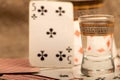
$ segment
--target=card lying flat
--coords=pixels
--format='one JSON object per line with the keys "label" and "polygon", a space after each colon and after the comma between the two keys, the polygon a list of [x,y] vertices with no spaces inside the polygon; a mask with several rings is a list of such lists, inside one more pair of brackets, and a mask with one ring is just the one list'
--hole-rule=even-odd
{"label": "card lying flat", "polygon": [[49,77],[54,78],[61,80],[68,80],[74,78],[73,74],[72,69],[66,69],[68,68],[64,69],[52,69],[40,71],[39,73],[35,74],[36,75],[40,75]]}
{"label": "card lying flat", "polygon": [[27,75],[4,75],[0,78],[3,78],[9,80],[58,80],[56,79],[50,78],[40,77],[42,76],[29,75],[25,74]]}
{"label": "card lying flat", "polygon": [[30,66],[28,59],[0,59],[0,71],[1,75],[3,73],[30,73],[39,72],[40,70],[40,68],[35,68]]}
{"label": "card lying flat", "polygon": [[43,1],[37,0],[39,1],[31,1],[30,3],[29,14],[30,12],[29,19],[29,27],[30,25],[29,32],[29,57],[30,63],[32,66],[41,67],[71,67],[73,66],[73,62],[74,44],[74,35],[73,18],[73,7],[72,3],[68,2],[61,2],[47,1]]}

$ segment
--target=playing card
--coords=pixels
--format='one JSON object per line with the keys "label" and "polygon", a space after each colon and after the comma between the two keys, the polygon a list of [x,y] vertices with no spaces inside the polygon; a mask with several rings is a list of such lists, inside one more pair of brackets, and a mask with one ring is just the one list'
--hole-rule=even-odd
{"label": "playing card", "polygon": [[81,65],[82,61],[83,54],[82,43],[81,38],[81,34],[80,30],[79,21],[74,21],[74,65]]}
{"label": "playing card", "polygon": [[61,80],[69,80],[75,77],[73,75],[72,69],[68,68],[70,69],[65,68],[63,69],[57,69],[59,68],[55,69],[43,70],[38,73],[34,74],[36,75],[40,75],[49,77],[54,78]]}
{"label": "playing card", "polygon": [[[120,80],[120,73],[109,73],[111,74],[107,74],[101,75],[103,74],[99,75],[90,77],[85,76],[81,74],[80,74],[76,76],[75,75],[75,80]],[[74,80],[73,78],[72,80]]]}
{"label": "playing card", "polygon": [[110,74],[102,75],[100,75],[92,77],[84,77],[83,76],[84,80],[115,80],[113,79],[114,77],[114,73]]}
{"label": "playing card", "polygon": [[119,59],[118,57],[114,59],[115,68],[116,70],[114,71],[119,72],[120,70],[120,57]]}
{"label": "playing card", "polygon": [[3,78],[9,80],[58,80],[56,79],[50,78],[40,77],[42,76],[29,75],[28,74],[24,75],[18,74],[20,75],[16,75],[10,74],[12,75],[4,75],[0,78]]}
{"label": "playing card", "polygon": [[81,75],[82,75],[81,70],[81,65],[76,65],[78,66],[74,66],[72,69],[74,78],[81,78],[80,74]]}
{"label": "playing card", "polygon": [[30,25],[29,32],[30,32],[29,35],[29,57],[30,63],[32,66],[43,67],[71,67],[73,66],[73,62],[74,44],[74,38],[73,15],[73,7],[72,3],[67,2],[63,2],[45,1],[32,1],[31,0],[30,5],[29,14],[30,12],[29,19],[29,27]]}
{"label": "playing card", "polygon": [[[102,37],[104,36],[93,36],[95,37],[91,36],[88,36],[87,39],[88,39],[87,42],[87,52],[89,53],[93,53],[95,55],[94,53],[96,53],[96,55],[100,55],[103,54],[101,55],[106,55],[106,53],[109,53],[112,49],[113,51],[114,52],[116,51],[114,39],[114,38],[110,36],[112,35],[107,35],[107,36]],[[116,55],[115,56],[116,53],[113,53],[114,58]],[[113,40],[112,41],[112,39],[113,39]],[[113,43],[112,44],[112,42],[113,42]],[[99,45],[99,46],[98,47],[98,45]],[[112,48],[112,46],[113,46],[113,47]],[[100,54],[100,53],[101,53],[102,54]]]}
{"label": "playing card", "polygon": [[33,73],[41,71],[40,70],[39,68],[31,67],[29,63],[28,59],[0,59],[0,74],[9,73]]}

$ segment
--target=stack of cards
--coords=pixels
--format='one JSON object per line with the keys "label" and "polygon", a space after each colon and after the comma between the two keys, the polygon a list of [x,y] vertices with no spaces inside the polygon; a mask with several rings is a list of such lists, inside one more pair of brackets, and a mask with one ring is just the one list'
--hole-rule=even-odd
{"label": "stack of cards", "polygon": [[3,79],[10,80],[54,80],[56,79],[41,76],[39,75],[37,76],[32,74],[38,73],[36,72],[40,72],[40,68],[31,67],[29,63],[29,60],[27,59],[0,59],[0,70],[1,78],[0,76],[1,79],[0,80],[3,78]]}
{"label": "stack of cards", "polygon": [[56,79],[44,77],[32,75],[25,74],[27,75],[18,74],[20,75],[8,74],[10,75],[3,75],[0,80],[4,79],[5,80],[59,80],[57,79]]}
{"label": "stack of cards", "polygon": [[41,71],[40,70],[40,68],[37,68],[30,66],[28,59],[0,59],[0,74],[4,74],[13,73],[33,73]]}

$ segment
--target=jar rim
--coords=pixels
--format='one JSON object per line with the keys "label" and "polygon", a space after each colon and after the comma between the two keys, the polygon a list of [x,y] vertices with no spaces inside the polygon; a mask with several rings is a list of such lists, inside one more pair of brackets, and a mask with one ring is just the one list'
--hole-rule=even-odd
{"label": "jar rim", "polygon": [[79,21],[110,21],[114,22],[114,16],[113,15],[103,14],[94,14],[92,15],[85,15],[79,16]]}

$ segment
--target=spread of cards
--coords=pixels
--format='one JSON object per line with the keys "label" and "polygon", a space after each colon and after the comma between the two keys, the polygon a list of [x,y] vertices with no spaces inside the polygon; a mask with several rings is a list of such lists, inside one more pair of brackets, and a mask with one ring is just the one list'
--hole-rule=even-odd
{"label": "spread of cards", "polygon": [[51,1],[31,0],[29,6],[29,59],[0,59],[0,69],[1,79],[10,80],[120,80],[120,75],[119,73],[120,67],[118,59],[116,58],[117,51],[114,42],[113,43],[113,49],[114,57],[116,62],[116,73],[103,75],[99,75],[94,77],[85,77],[85,76],[81,74],[80,67],[81,67],[82,57],[83,53],[82,52],[81,35],[78,21],[74,21],[73,10],[73,4],[69,2],[61,2]]}

